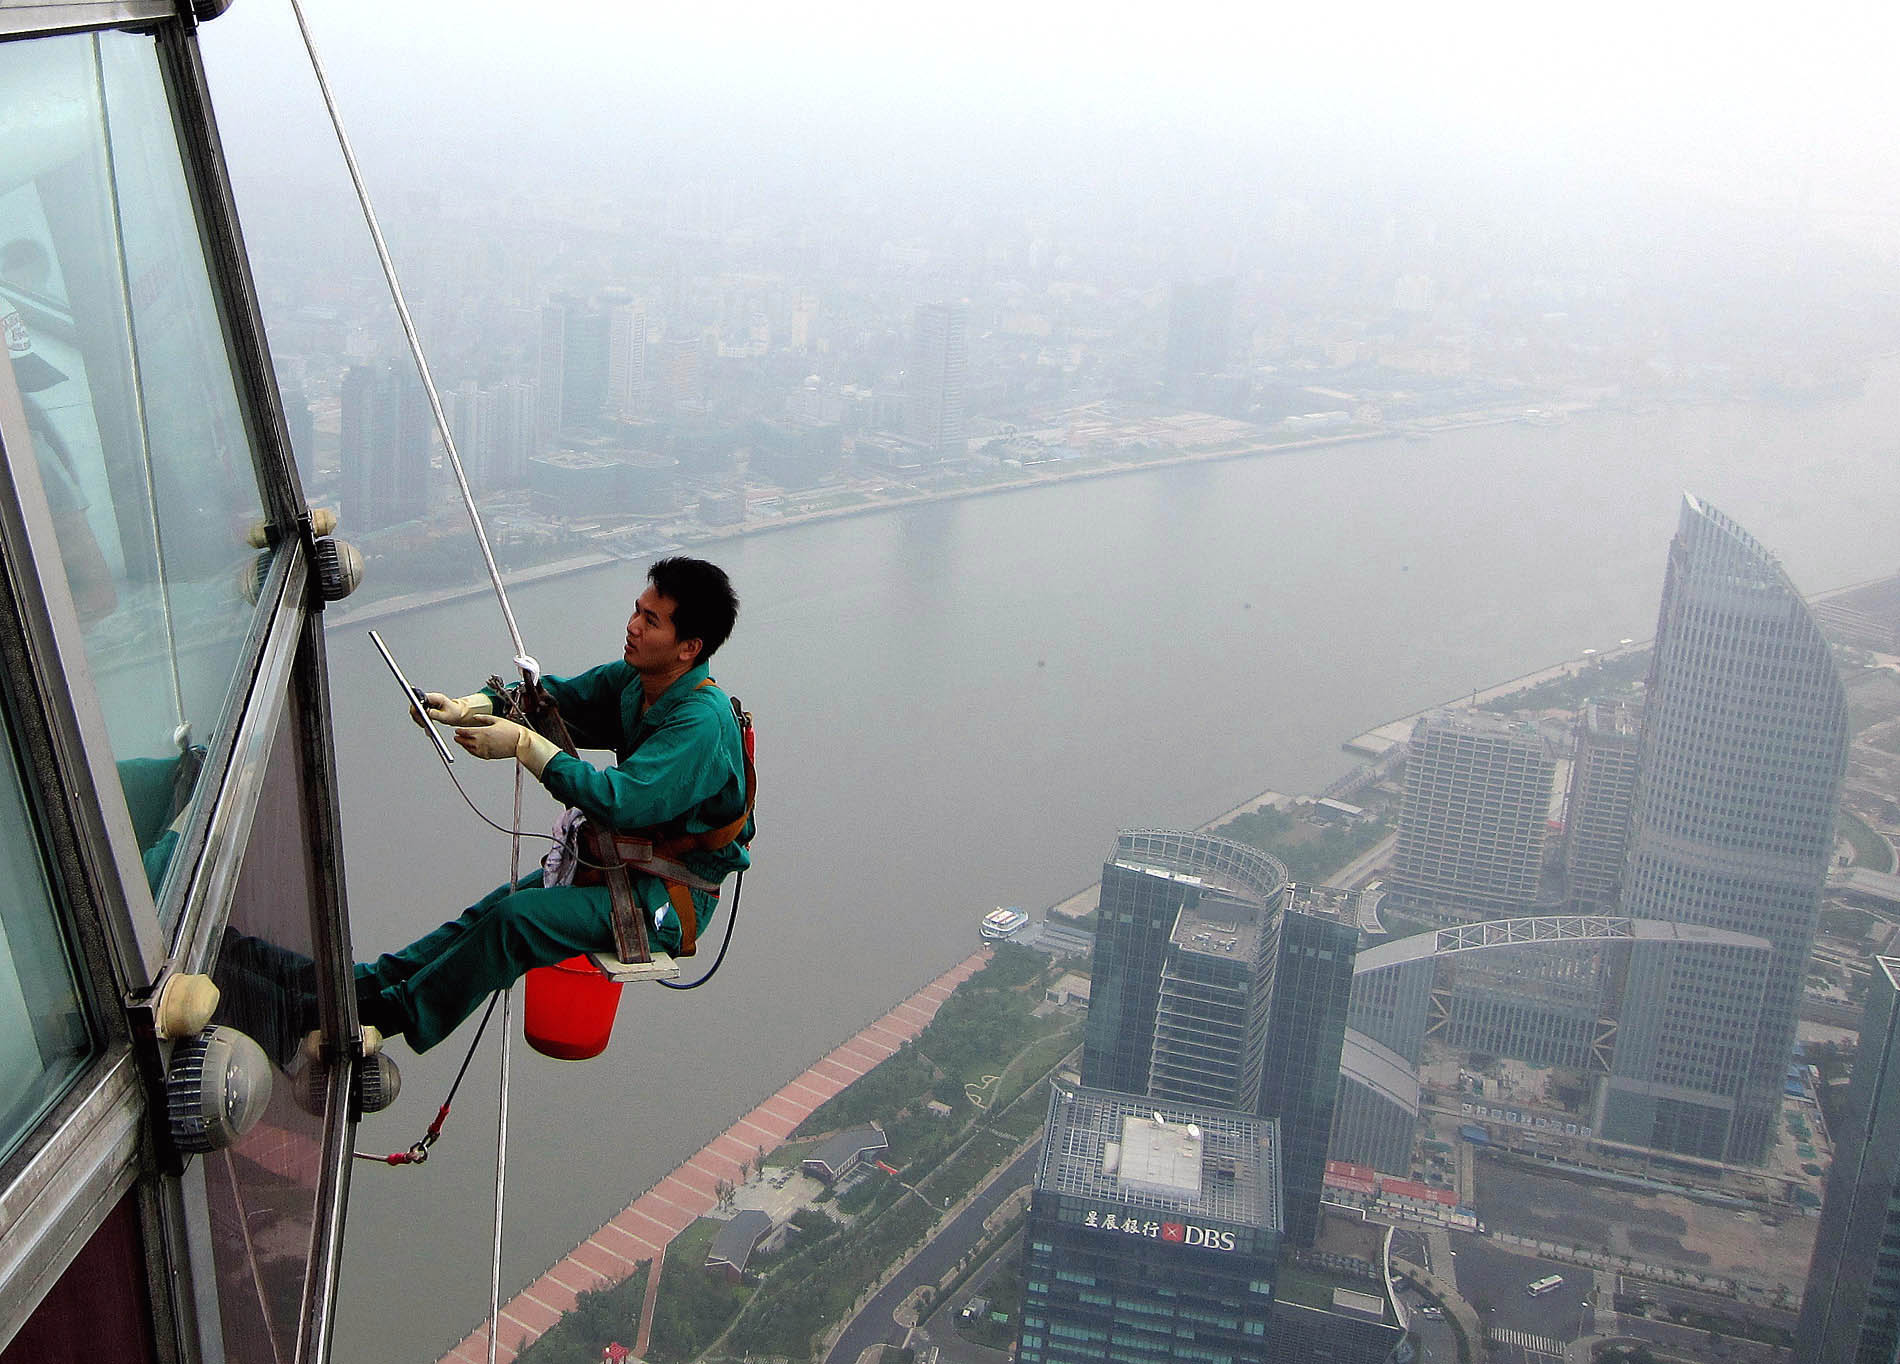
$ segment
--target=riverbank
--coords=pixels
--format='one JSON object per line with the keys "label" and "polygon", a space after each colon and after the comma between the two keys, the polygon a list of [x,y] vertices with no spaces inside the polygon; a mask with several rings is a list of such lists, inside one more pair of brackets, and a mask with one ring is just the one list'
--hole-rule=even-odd
{"label": "riverbank", "polygon": [[[783,1142],[815,1110],[922,1033],[951,994],[990,959],[991,949],[981,948],[836,1047],[728,1127],[693,1156],[624,1208],[500,1308],[495,1359],[509,1364],[577,1305],[579,1294],[623,1282],[643,1262],[651,1263],[650,1287],[656,1283],[666,1246],[683,1230],[715,1207],[721,1187],[744,1182],[745,1172]],[[439,1364],[486,1364],[489,1353],[486,1321],[440,1358]]]}
{"label": "riverbank", "polygon": [[[868,501],[724,527],[702,527],[665,549],[696,547],[809,526],[942,503],[1038,489],[1059,484],[1125,476],[1190,465],[1249,458],[1406,437],[1404,429],[1380,429],[1278,442],[1241,443],[1130,462],[1044,470],[990,484],[877,497]],[[370,625],[406,612],[477,596],[492,590],[488,582],[479,581],[448,588],[421,589],[389,598],[330,606],[325,615],[330,625]],[[505,585],[511,588],[622,562],[621,557],[601,551],[506,573]],[[1446,431],[1521,421],[1520,415],[1464,414],[1430,429]]]}

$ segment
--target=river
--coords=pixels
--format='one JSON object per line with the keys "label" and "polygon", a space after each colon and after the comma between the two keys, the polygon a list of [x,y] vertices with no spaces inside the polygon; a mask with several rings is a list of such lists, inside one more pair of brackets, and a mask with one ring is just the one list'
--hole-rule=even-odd
{"label": "river", "polygon": [[[745,601],[738,629],[713,671],[757,716],[760,828],[731,956],[716,983],[690,995],[630,986],[610,1052],[589,1064],[552,1063],[516,1045],[512,1082],[505,1297],[826,1048],[967,953],[981,913],[1000,902],[1040,908],[1092,882],[1118,828],[1194,825],[1264,789],[1314,790],[1349,767],[1340,742],[1383,721],[1539,666],[1650,633],[1681,492],[1693,490],[1755,533],[1810,593],[1900,569],[1900,363],[1887,363],[1858,398],[1805,407],[1736,403],[1582,415],[1558,427],[1494,426],[1088,480],[786,530],[718,547]],[[486,1313],[495,1141],[495,1049],[485,1046],[426,1169],[355,1171],[337,1358],[429,1362]],[[328,633],[357,955],[399,946],[506,877],[509,845],[468,813],[401,709],[360,624]],[[529,648],[556,674],[614,657],[639,570],[617,564],[511,593]],[[509,643],[491,598],[408,611],[378,626],[415,681],[462,691],[508,666]],[[399,1105],[362,1125],[359,1147],[394,1151],[421,1135],[466,1047],[467,1029],[422,1059],[396,1046],[405,1084]],[[508,765],[460,763],[456,771],[491,818],[509,816]],[[527,822],[544,828],[552,809],[536,792]],[[696,961],[710,963],[723,918]]]}

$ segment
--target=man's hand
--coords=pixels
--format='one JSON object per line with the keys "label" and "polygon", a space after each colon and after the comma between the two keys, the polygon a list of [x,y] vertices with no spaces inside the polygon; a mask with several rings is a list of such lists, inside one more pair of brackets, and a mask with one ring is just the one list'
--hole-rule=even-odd
{"label": "man's hand", "polygon": [[559,750],[550,740],[515,722],[495,716],[477,714],[470,716],[464,726],[457,728],[455,735],[457,744],[476,757],[487,760],[515,757],[536,777],[540,776],[550,760]]}
{"label": "man's hand", "polygon": [[441,692],[424,692],[421,712],[413,705],[410,712],[415,724],[423,725],[425,712],[428,719],[447,726],[459,726],[471,723],[475,717],[492,714],[493,700],[484,692],[461,698],[451,698]]}

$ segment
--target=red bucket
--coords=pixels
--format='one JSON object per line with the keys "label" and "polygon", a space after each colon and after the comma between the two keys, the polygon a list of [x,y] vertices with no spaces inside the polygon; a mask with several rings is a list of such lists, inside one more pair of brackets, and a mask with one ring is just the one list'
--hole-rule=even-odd
{"label": "red bucket", "polygon": [[543,1055],[562,1060],[585,1060],[600,1055],[609,1043],[622,987],[599,971],[587,956],[576,956],[554,965],[532,969],[527,973],[524,1030],[527,1043]]}

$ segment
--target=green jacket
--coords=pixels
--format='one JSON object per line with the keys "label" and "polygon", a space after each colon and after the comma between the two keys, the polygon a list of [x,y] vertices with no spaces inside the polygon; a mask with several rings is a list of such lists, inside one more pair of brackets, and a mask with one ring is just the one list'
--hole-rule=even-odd
{"label": "green jacket", "polygon": [[[544,686],[559,708],[577,747],[612,749],[616,764],[602,769],[561,752],[547,764],[540,781],[557,800],[620,832],[662,827],[668,832],[702,832],[723,827],[745,811],[743,738],[729,698],[718,686],[700,686],[710,678],[707,664],[696,665],[648,706],[638,675],[626,663],[616,660],[571,678],[545,677]],[[749,818],[740,839],[722,848],[685,854],[680,860],[697,875],[714,883],[748,866],[753,823]],[[656,947],[674,950],[679,937],[664,884],[653,877],[632,876],[633,891],[655,925]],[[693,890],[701,931],[717,907],[717,893]]]}

